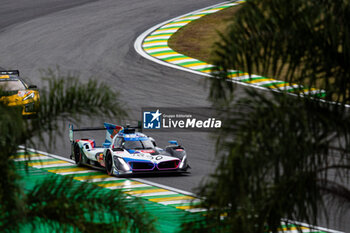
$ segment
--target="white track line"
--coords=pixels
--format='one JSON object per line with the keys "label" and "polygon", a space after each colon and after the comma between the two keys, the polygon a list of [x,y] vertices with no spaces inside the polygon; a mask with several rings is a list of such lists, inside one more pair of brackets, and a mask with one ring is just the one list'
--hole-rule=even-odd
{"label": "white track line", "polygon": [[69,163],[58,163],[60,164],[56,164],[42,165],[33,165],[35,166],[30,165],[31,167],[38,168],[47,168],[60,167],[69,166],[73,166],[71,167],[76,166]]}
{"label": "white track line", "polygon": [[187,209],[186,211],[193,213],[199,212],[203,212],[208,211],[206,209],[202,208],[194,208],[192,209]]}
{"label": "white track line", "polygon": [[38,156],[34,157],[29,157],[14,159],[12,160],[17,162],[22,161],[26,161],[31,162],[44,160],[45,158],[45,160],[48,159],[52,159],[51,157],[45,156]]}
{"label": "white track line", "polygon": [[[31,148],[27,148],[27,151],[32,152],[34,152],[40,154],[46,155],[50,157],[55,158],[69,162],[75,164],[75,161],[61,156],[52,154],[45,152],[37,150]],[[19,148],[23,149],[26,147],[22,146],[19,146]]]}
{"label": "white track line", "polygon": [[[109,177],[111,178],[90,178],[82,179],[78,179],[76,180],[83,181],[90,183],[98,182],[109,181],[116,181],[120,179],[113,177]],[[95,170],[95,172],[97,171],[99,170]],[[79,178],[78,176],[77,178]]]}
{"label": "white track line", "polygon": [[201,202],[201,200],[199,199],[192,199],[188,200],[176,200],[170,201],[159,202],[157,203],[167,205],[174,204],[185,204],[195,202]]}
{"label": "white track line", "polygon": [[311,228],[312,228],[312,230],[322,231],[326,231],[328,233],[346,233],[344,232],[338,231],[329,229],[327,228],[316,226],[315,226],[308,224],[296,221],[286,220],[287,219],[282,219],[282,222],[289,222],[287,223],[292,224],[306,227]]}
{"label": "white track line", "polygon": [[149,185],[147,184],[129,184],[129,185],[113,186],[105,187],[103,188],[112,189],[123,189],[132,188],[145,187],[149,187]]}
{"label": "white track line", "polygon": [[[67,175],[82,174],[87,173],[100,172],[97,170],[86,170],[84,171],[80,171],[64,172],[55,172],[57,171],[53,172],[53,170],[52,173],[58,174],[61,175]],[[48,171],[50,172],[51,172],[51,171]],[[89,175],[88,173],[87,175]]]}
{"label": "white track line", "polygon": [[189,192],[175,188],[160,184],[156,183],[146,180],[135,178],[130,180],[141,182],[147,184],[151,186],[155,186],[158,187],[172,191],[185,195],[196,197],[196,195],[190,192]]}
{"label": "white track line", "polygon": [[[142,47],[142,43],[147,36],[158,29],[164,25],[176,20],[177,21],[184,20],[187,18],[181,19],[182,18],[188,16],[188,15],[198,13],[204,10],[227,3],[231,2],[229,1],[217,4],[197,10],[193,12],[182,15],[166,21],[156,25],[152,27],[140,35],[136,40],[134,44],[134,47],[137,52],[142,56],[147,59],[157,63],[163,65],[177,69],[190,72],[196,74],[209,77],[213,77],[211,75],[203,73],[202,72],[190,69],[166,62],[153,57],[144,51]],[[194,16],[193,17],[189,17],[186,19],[196,19],[201,17]]]}
{"label": "white track line", "polygon": [[141,197],[154,196],[160,196],[167,195],[178,194],[178,193],[170,191],[166,191],[162,192],[148,193],[137,194],[133,194],[133,196]]}

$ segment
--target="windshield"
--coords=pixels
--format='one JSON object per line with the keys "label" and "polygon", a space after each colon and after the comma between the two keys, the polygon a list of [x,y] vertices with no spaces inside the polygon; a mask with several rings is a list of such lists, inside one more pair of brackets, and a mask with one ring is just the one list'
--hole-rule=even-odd
{"label": "windshield", "polygon": [[142,143],[144,147],[144,149],[153,149],[154,147],[153,142],[152,144],[151,140],[147,139],[148,140],[143,140]]}
{"label": "windshield", "polygon": [[22,82],[19,80],[10,80],[5,81],[0,81],[0,89],[4,90],[5,91],[11,91],[22,90],[26,89]]}
{"label": "windshield", "polygon": [[124,148],[128,150],[131,149],[153,149],[154,147],[153,142],[152,144],[151,140],[147,139],[148,140],[127,141],[126,140],[123,144]]}

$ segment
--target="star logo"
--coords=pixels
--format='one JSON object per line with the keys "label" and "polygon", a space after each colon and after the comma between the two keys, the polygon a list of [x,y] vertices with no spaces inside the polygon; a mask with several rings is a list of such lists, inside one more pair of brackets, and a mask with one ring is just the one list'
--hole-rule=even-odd
{"label": "star logo", "polygon": [[156,109],[158,110],[154,113],[151,113],[152,117],[153,115],[151,122],[153,122],[155,120],[159,121],[159,115],[160,117],[162,113],[159,113],[159,109]]}
{"label": "star logo", "polygon": [[146,129],[160,129],[161,127],[161,118],[162,112],[161,114],[158,108],[155,112],[153,111],[147,111],[143,112],[143,128]]}

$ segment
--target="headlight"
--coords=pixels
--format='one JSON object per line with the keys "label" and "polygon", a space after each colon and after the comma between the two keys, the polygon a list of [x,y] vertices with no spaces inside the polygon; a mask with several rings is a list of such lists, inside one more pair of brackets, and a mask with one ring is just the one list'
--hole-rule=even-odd
{"label": "headlight", "polygon": [[23,100],[31,99],[34,98],[35,94],[33,91],[31,94],[30,94],[25,97],[24,98]]}
{"label": "headlight", "polygon": [[114,156],[114,160],[115,164],[118,169],[118,170],[129,171],[130,169],[129,165],[121,158],[116,156]]}
{"label": "headlight", "polygon": [[182,160],[179,167],[181,170],[186,163],[186,155],[185,155]]}
{"label": "headlight", "polygon": [[29,104],[25,104],[25,112],[35,112],[35,107],[34,103],[27,103]]}

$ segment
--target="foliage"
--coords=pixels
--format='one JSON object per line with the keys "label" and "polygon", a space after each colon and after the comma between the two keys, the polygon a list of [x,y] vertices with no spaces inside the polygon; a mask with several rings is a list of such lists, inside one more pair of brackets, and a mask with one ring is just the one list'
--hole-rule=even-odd
{"label": "foliage", "polygon": [[234,17],[226,35],[222,35],[222,42],[216,43],[217,47],[216,54],[219,59],[215,62],[222,72],[232,68],[272,78],[280,79],[284,78],[287,82],[301,84],[311,87],[315,87],[326,90],[326,99],[348,104],[350,100],[350,75],[348,61],[350,54],[349,40],[350,36],[350,0],[295,0],[291,1],[285,0],[265,0],[261,1],[247,0]]}
{"label": "foliage", "polygon": [[117,93],[105,84],[101,84],[93,80],[82,83],[72,74],[65,75],[58,71],[48,70],[44,79],[43,88],[40,92],[40,108],[36,118],[30,119],[23,119],[20,108],[9,107],[4,103],[0,103],[0,173],[1,177],[0,184],[0,232],[18,232],[24,224],[31,225],[34,230],[44,224],[48,224],[52,231],[61,232],[73,231],[84,232],[154,232],[153,221],[142,209],[142,205],[138,200],[132,199],[132,203],[120,192],[103,193],[102,189],[91,184],[86,184],[62,177],[49,177],[43,182],[37,184],[31,191],[22,189],[21,178],[16,171],[16,167],[12,157],[16,152],[19,145],[35,146],[35,139],[44,139],[47,135],[52,136],[60,126],[60,120],[64,125],[68,121],[78,121],[82,115],[92,117],[96,114],[107,117],[120,118],[126,115],[122,108]]}
{"label": "foliage", "polygon": [[[349,26],[350,6],[348,0],[311,0],[307,1],[267,0],[260,1],[248,0],[235,15],[227,36],[222,36],[223,42],[217,44],[217,54],[219,58],[216,62],[215,79],[211,80],[210,98],[214,105],[225,112],[222,116],[224,126],[217,134],[217,156],[220,162],[216,172],[198,190],[198,194],[204,197],[203,207],[209,211],[204,220],[185,224],[183,230],[194,232],[255,232],[280,231],[281,219],[296,220],[316,224],[319,216],[328,214],[331,208],[337,213],[341,210],[346,211],[350,203],[349,174],[350,123],[345,104],[349,102],[349,68],[345,61],[349,54]],[[268,91],[263,92],[256,89],[245,89],[243,94],[228,77],[228,70],[232,68],[269,77],[284,75],[289,82],[320,87],[326,91],[326,100],[332,100],[337,103],[317,100],[305,95],[298,96]]]}
{"label": "foliage", "polygon": [[88,116],[92,117],[96,115],[101,116],[110,117],[116,119],[123,117],[127,114],[122,107],[122,102],[118,99],[119,94],[110,88],[107,84],[98,82],[94,79],[90,79],[88,82],[84,83],[79,82],[74,73],[62,74],[59,69],[55,70],[50,69],[42,72],[43,80],[46,81],[45,86],[40,92],[41,96],[40,101],[40,110],[37,117],[29,121],[28,130],[29,134],[27,138],[32,138],[33,135],[43,139],[43,135],[48,136],[52,139],[53,133],[57,134],[61,131],[54,130],[60,127],[60,123],[62,123],[62,127],[66,127],[67,122],[73,122],[79,120],[81,116]]}
{"label": "foliage", "polygon": [[[212,175],[212,179],[199,189],[199,195],[205,197],[203,206],[209,210],[206,221],[200,229],[205,228],[217,232],[265,232],[268,226],[271,231],[277,231],[281,224],[281,219],[300,220],[310,223],[317,224],[317,217],[321,213],[327,214],[327,207],[336,203],[338,207],[346,209],[349,204],[349,191],[346,185],[349,181],[349,153],[347,148],[350,144],[348,137],[350,128],[350,122],[340,106],[314,101],[307,98],[296,98],[275,93],[268,97],[253,90],[247,92],[247,97],[240,99],[237,103],[227,106],[222,129],[219,132],[217,143],[217,155],[221,160],[216,172]],[[326,202],[327,198],[333,198],[332,202]],[[192,226],[186,226],[193,231]]]}
{"label": "foliage", "polygon": [[117,190],[109,191],[88,183],[79,183],[72,179],[64,179],[60,180],[55,177],[50,177],[40,185],[38,185],[26,195],[26,203],[27,207],[24,213],[26,217],[25,221],[29,221],[32,225],[33,230],[46,223],[52,230],[59,228],[68,230],[73,226],[77,228],[80,232],[155,232],[151,221],[148,220],[148,214],[142,209],[143,205],[137,198],[127,199],[126,195]]}

